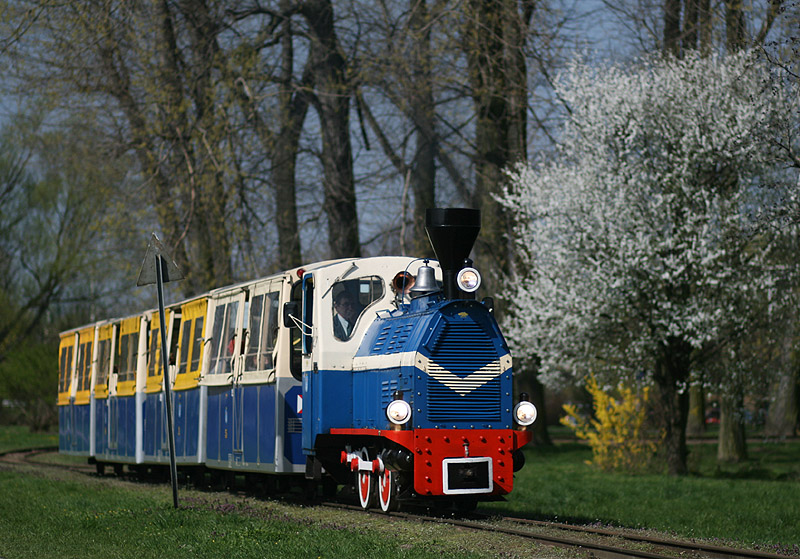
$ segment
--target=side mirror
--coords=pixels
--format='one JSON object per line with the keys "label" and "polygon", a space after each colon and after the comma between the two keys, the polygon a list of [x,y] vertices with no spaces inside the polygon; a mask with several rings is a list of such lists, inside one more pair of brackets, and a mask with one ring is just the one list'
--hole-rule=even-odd
{"label": "side mirror", "polygon": [[292,301],[284,304],[283,313],[283,323],[285,327],[290,328],[297,327],[300,320],[300,309],[298,301]]}
{"label": "side mirror", "polygon": [[489,312],[493,314],[494,310],[494,301],[492,297],[486,297],[482,299],[481,303],[486,307]]}

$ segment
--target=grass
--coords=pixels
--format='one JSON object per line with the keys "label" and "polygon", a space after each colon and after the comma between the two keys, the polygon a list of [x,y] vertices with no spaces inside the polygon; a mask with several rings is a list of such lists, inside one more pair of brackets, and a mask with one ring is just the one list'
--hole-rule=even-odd
{"label": "grass", "polygon": [[[350,556],[399,559],[450,559],[495,557],[528,559],[543,557],[564,557],[565,551],[534,546],[525,541],[512,542],[505,536],[474,532],[437,524],[426,524],[317,507],[304,507],[263,500],[180,489],[180,508],[173,509],[170,486],[127,482],[112,477],[100,478],[64,470],[0,463],[0,558],[7,559],[35,557],[39,559],[61,559],[93,557],[144,559],[164,557],[222,559],[278,557],[285,558],[334,558]],[[6,449],[30,447],[28,436],[16,430],[22,444],[13,445],[13,433],[0,426]],[[57,457],[61,463],[73,463],[75,457]]]}
{"label": "grass", "polygon": [[[559,553],[510,543],[506,537],[497,539],[439,526],[427,526],[314,507],[306,508],[249,498],[245,499],[181,490],[181,509],[173,510],[169,485],[136,484],[54,470],[43,477],[41,470],[0,465],[0,557],[80,557],[100,555],[112,558],[185,557],[231,558],[244,557],[339,557],[355,554],[372,557],[543,557]],[[603,473],[584,463],[592,457],[586,445],[567,442],[548,448],[526,448],[527,465],[516,475],[515,490],[506,502],[483,504],[481,510],[534,518],[647,529],[731,544],[800,554],[800,442],[750,443],[750,459],[741,464],[720,466],[716,461],[714,444],[691,445],[689,461],[691,475],[677,478],[656,474]],[[52,436],[29,435],[24,429],[0,428],[0,450],[54,445]],[[58,461],[75,461],[74,457],[58,457]]]}
{"label": "grass", "polygon": [[[391,539],[373,537],[369,532],[359,533],[333,525],[320,526],[313,522],[294,521],[277,511],[218,502],[207,502],[200,498],[188,498],[182,508],[175,509],[151,491],[111,487],[90,491],[80,483],[46,480],[0,472],[0,484],[3,496],[0,500],[0,531],[2,538],[0,553],[3,557],[82,558],[88,556],[154,558],[169,557],[295,557],[299,558],[367,555],[371,557],[438,557],[440,552],[412,545],[406,548]],[[462,555],[451,552],[445,557],[457,557]]]}
{"label": "grass", "polygon": [[750,460],[740,464],[720,466],[715,461],[716,444],[691,445],[689,462],[692,472],[690,476],[674,477],[657,474],[631,474],[602,472],[585,463],[592,456],[588,447],[575,443],[559,444],[552,448],[532,448],[526,450],[527,465],[515,476],[515,490],[506,503],[491,504],[484,507],[501,512],[533,518],[552,519],[584,524],[595,523],[649,529],[673,533],[681,537],[691,537],[740,543],[772,550],[780,549],[800,552],[800,442],[750,444]]}
{"label": "grass", "polygon": [[238,558],[254,557],[309,558],[360,556],[380,558],[472,558],[496,556],[490,547],[482,547],[467,538],[455,538],[444,526],[394,525],[364,515],[285,505],[248,498],[224,497],[181,490],[181,507],[173,509],[168,487],[89,479],[89,484],[79,480],[51,479],[0,470],[0,557],[7,559],[27,557],[48,558],[75,558],[96,557],[152,559],[165,557]]}
{"label": "grass", "polygon": [[35,433],[30,431],[27,427],[19,426],[6,426],[0,426],[0,452],[4,452],[9,450],[33,448],[50,447],[58,446],[58,435],[53,433]]}

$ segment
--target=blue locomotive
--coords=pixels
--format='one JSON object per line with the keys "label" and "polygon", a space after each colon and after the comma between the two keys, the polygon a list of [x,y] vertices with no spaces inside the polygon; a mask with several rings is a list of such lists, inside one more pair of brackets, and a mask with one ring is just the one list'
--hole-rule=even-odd
{"label": "blue locomotive", "polygon": [[88,456],[102,472],[104,467],[146,469],[169,463],[164,381],[160,359],[168,358],[177,464],[188,471],[259,474],[314,480],[327,487],[353,485],[361,506],[393,510],[404,500],[472,507],[478,500],[496,498],[513,490],[513,472],[522,465],[520,448],[532,439],[526,428],[537,418],[533,404],[512,398],[512,363],[508,348],[492,315],[491,303],[474,300],[481,277],[467,258],[480,228],[478,211],[465,209],[429,209],[426,226],[439,263],[405,257],[377,257],[327,261],[213,291],[165,308],[167,348],[162,348],[158,310],[87,325],[61,333],[58,395],[60,452]]}

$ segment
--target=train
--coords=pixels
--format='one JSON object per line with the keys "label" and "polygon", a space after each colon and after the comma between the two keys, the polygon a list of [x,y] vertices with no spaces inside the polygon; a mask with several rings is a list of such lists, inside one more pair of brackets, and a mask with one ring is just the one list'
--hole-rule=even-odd
{"label": "train", "polygon": [[[160,310],[94,322],[60,333],[58,396],[60,453],[84,456],[102,473],[106,467],[144,471],[166,467],[170,462],[166,397],[171,397],[175,462],[181,471],[299,481],[326,494],[349,488],[363,509],[396,510],[403,502],[471,510],[479,501],[500,499],[512,491],[514,474],[525,463],[521,448],[533,439],[529,428],[538,413],[524,394],[514,399],[512,357],[494,316],[492,298],[475,299],[482,278],[468,257],[480,231],[480,211],[466,208],[434,208],[426,211],[426,228],[436,259],[389,256],[338,259],[311,264],[266,277],[220,288],[164,307],[166,349],[162,345]],[[167,359],[170,391],[165,391],[162,359]]]}

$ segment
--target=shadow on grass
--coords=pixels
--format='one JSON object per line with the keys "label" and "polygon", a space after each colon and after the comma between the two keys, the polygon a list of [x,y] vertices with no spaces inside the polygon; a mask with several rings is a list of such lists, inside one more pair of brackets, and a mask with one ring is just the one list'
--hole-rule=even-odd
{"label": "shadow on grass", "polygon": [[722,462],[717,460],[716,445],[691,445],[688,462],[691,475],[695,477],[729,480],[751,480],[758,481],[791,482],[800,480],[800,442],[795,441],[787,442],[766,442],[755,444],[750,444],[748,448],[748,457],[738,462]]}

